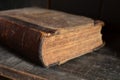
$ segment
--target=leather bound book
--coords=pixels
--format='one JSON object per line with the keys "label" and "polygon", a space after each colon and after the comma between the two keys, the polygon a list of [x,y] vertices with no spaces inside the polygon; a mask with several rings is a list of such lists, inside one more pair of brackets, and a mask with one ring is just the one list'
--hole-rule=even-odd
{"label": "leather bound book", "polygon": [[83,16],[79,16],[66,13],[57,11],[44,9],[38,8],[24,8],[22,9],[18,9],[5,11],[1,11],[0,14],[0,41],[7,46],[21,52],[25,55],[29,57],[29,58],[38,62],[42,62],[45,67],[48,67],[52,65],[59,65],[64,63],[67,62],[67,61],[85,54],[90,52],[92,51],[103,44],[101,31],[102,27],[105,24],[101,21],[96,21],[90,18],[85,17]]}

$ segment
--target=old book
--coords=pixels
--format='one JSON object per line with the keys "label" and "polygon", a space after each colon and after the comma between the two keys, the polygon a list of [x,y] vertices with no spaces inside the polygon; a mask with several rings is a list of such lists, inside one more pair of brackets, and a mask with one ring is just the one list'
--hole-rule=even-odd
{"label": "old book", "polygon": [[37,61],[42,62],[45,67],[48,67],[52,65],[59,65],[65,63],[65,62],[74,58],[82,55],[94,50],[95,49],[103,44],[101,30],[104,23],[100,21],[96,21],[90,18],[89,18],[82,16],[78,16],[62,12],[57,11],[49,10],[38,8],[22,8],[24,9],[20,9],[4,11],[0,12],[0,41],[9,47],[21,52],[33,60]]}

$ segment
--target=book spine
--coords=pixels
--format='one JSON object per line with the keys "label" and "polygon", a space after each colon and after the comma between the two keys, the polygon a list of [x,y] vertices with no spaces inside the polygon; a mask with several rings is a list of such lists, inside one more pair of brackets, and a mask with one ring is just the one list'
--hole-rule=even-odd
{"label": "book spine", "polygon": [[16,20],[16,21],[11,18],[1,17],[0,15],[0,42],[5,45],[6,45],[11,48],[19,52],[24,53],[24,55],[25,55],[33,60],[35,60],[35,61],[39,59],[38,56],[39,58],[40,44],[41,46],[42,34],[40,32],[30,27],[29,24],[26,24],[21,21],[17,20],[19,21]]}

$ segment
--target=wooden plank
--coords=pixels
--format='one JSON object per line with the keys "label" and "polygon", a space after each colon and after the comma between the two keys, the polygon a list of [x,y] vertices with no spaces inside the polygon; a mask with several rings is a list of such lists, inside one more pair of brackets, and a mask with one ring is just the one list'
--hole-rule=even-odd
{"label": "wooden plank", "polygon": [[[15,55],[13,54],[17,54],[12,51],[10,51],[1,47],[0,48],[1,49],[0,56],[1,61],[0,66],[0,75],[13,79],[18,80],[27,80],[25,79],[34,80],[69,80],[82,80],[80,79],[87,80],[94,80],[98,79],[107,80],[119,80],[120,78],[120,73],[119,75],[120,69],[120,59],[114,56],[113,56],[109,54],[113,54],[113,53],[109,48],[105,47],[99,50],[95,51],[90,54],[88,54],[84,56],[78,58],[70,61],[60,66],[55,66],[48,69],[46,68],[41,67],[41,65],[38,65],[34,63],[23,59],[18,56],[20,55]],[[1,58],[5,56],[9,56],[9,58]],[[6,53],[3,54],[1,53],[5,51]],[[4,55],[5,54],[7,55]],[[19,64],[16,64],[17,63]]]}
{"label": "wooden plank", "polygon": [[[47,79],[52,80],[57,80],[55,79],[59,80],[63,79],[67,79],[67,78],[71,80],[75,79],[79,79],[77,77],[70,75],[60,72],[55,72],[57,71],[47,69],[33,63],[28,62],[23,60],[24,59],[20,60],[22,59],[17,55],[14,55],[17,53],[12,52],[11,54],[11,51],[7,51],[6,49],[2,48],[0,48],[1,49],[0,56],[0,60],[1,58],[0,63],[1,61],[0,66],[0,75],[5,76],[11,79],[24,80],[29,80],[27,79],[32,80],[42,80],[40,79],[45,80]],[[4,52],[6,53],[3,53]]]}
{"label": "wooden plank", "polygon": [[0,80],[12,80],[8,78],[0,75]]}
{"label": "wooden plank", "polygon": [[16,70],[2,65],[0,65],[0,75],[6,76],[7,77],[11,79],[18,80],[47,80],[44,78],[33,75],[29,74],[30,73],[25,73],[20,71],[16,71]]}

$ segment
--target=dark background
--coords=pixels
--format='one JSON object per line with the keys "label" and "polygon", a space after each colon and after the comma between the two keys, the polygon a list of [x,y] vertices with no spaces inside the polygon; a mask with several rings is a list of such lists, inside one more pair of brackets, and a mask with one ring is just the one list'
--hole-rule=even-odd
{"label": "dark background", "polygon": [[34,6],[43,7],[47,7],[48,3],[47,4],[47,0],[0,0],[0,10],[14,9],[17,8],[29,7]]}
{"label": "dark background", "polygon": [[0,0],[0,10],[5,10],[19,8],[35,6],[46,8],[58,10],[67,12],[72,14],[81,15],[82,15],[93,18],[94,19],[99,19],[104,21],[105,22],[105,26],[104,26],[102,31],[103,35],[103,38],[108,46],[112,47],[111,48],[116,50],[116,48],[119,52],[120,48],[120,0]]}

